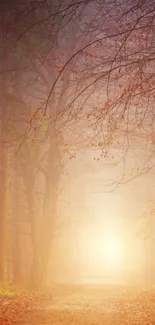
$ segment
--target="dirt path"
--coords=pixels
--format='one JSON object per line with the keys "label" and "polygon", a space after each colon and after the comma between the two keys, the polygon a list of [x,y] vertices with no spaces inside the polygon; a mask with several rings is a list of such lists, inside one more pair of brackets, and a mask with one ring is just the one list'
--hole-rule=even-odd
{"label": "dirt path", "polygon": [[54,295],[54,297],[46,300],[40,305],[35,308],[29,310],[24,318],[20,320],[18,324],[27,325],[38,325],[42,324],[49,325],[89,325],[127,325],[155,325],[155,294],[148,292],[139,292],[135,294],[135,292],[115,291],[106,292],[101,290],[94,290],[92,289],[87,292],[83,290],[71,292],[71,291],[60,294]]}

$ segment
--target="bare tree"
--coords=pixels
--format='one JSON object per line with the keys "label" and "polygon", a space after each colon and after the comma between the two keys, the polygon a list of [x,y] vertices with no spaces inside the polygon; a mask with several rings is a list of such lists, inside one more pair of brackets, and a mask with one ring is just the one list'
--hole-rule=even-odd
{"label": "bare tree", "polygon": [[[26,199],[29,210],[29,218],[34,255],[32,273],[32,279],[38,281],[45,275],[50,254],[50,250],[57,213],[57,199],[59,187],[59,182],[65,161],[74,158],[76,150],[100,150],[100,159],[104,159],[112,147],[116,146],[122,151],[120,159],[125,163],[129,150],[141,136],[154,145],[154,71],[153,67],[154,55],[154,20],[155,4],[149,1],[122,1],[117,1],[62,1],[58,3],[44,1],[22,2],[15,3],[15,7],[9,5],[2,25],[3,35],[8,35],[7,58],[9,65],[1,64],[1,79],[6,78],[10,82],[7,86],[8,114],[12,126],[16,124],[16,132],[10,131],[9,147],[12,148],[18,162],[17,166],[21,169],[26,190]],[[35,194],[38,190],[40,176],[43,191],[40,215],[37,219],[36,209]],[[11,98],[17,103],[13,116],[9,105]],[[23,123],[19,118],[23,111]],[[4,119],[1,119],[1,124],[4,129]],[[1,186],[4,187],[4,179]]]}

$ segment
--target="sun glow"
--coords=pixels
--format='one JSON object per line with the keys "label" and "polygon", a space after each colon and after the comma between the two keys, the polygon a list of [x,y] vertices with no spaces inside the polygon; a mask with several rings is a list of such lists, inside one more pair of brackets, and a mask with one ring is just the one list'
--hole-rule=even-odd
{"label": "sun glow", "polygon": [[115,259],[115,260],[119,258],[120,258],[121,253],[122,249],[121,250],[121,245],[117,237],[113,236],[107,236],[106,240],[105,238],[104,247],[104,251],[105,257],[107,257],[109,259]]}
{"label": "sun glow", "polygon": [[106,268],[115,270],[120,266],[122,259],[122,247],[121,242],[118,237],[112,234],[109,234],[104,237],[103,235],[101,236],[97,236],[97,234],[93,241],[92,239],[91,248],[92,246],[90,254],[93,262],[93,259],[97,266],[102,268],[106,266]]}
{"label": "sun glow", "polygon": [[123,269],[123,252],[121,238],[113,233],[104,234],[99,230],[95,231],[86,233],[85,231],[85,236],[82,236],[80,242],[80,248],[79,252],[80,256],[80,261],[79,261],[84,273],[88,273],[94,276],[105,277],[109,276],[116,277],[117,275],[122,273]]}

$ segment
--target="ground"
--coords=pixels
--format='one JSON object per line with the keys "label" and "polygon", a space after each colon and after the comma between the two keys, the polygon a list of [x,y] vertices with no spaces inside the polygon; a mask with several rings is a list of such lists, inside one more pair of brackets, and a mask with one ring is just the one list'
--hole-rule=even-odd
{"label": "ground", "polygon": [[48,325],[67,325],[111,325],[115,324],[122,325],[155,325],[155,294],[154,290],[137,289],[136,287],[130,288],[125,287],[81,286],[64,286],[51,288],[47,293],[33,293],[27,292],[11,295],[5,292],[2,292],[0,298],[0,325],[9,325],[13,324],[20,325]]}

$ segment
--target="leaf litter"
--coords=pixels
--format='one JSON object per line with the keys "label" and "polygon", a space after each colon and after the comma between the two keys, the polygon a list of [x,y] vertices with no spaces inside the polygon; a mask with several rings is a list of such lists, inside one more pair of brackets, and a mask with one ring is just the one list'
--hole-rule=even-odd
{"label": "leaf litter", "polygon": [[50,324],[55,325],[121,325],[155,325],[155,293],[152,291],[138,292],[138,293],[126,291],[127,292],[120,292],[119,295],[111,292],[107,295],[103,290],[95,291],[91,290],[88,292],[77,291],[60,294],[58,295],[54,292],[52,296],[52,289],[50,293],[27,293],[9,296],[7,295],[0,295],[0,325],[37,325],[42,324],[46,325]]}

